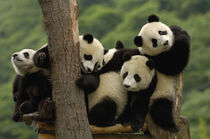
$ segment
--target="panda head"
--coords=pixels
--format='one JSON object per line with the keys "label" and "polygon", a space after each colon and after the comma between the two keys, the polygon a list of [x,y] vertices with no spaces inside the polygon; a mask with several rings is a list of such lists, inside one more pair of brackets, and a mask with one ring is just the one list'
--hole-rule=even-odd
{"label": "panda head", "polygon": [[35,51],[31,49],[24,49],[18,52],[13,53],[11,57],[11,61],[15,70],[16,74],[23,76],[28,73],[32,73],[36,72],[40,70],[41,69],[35,66],[33,61],[33,57],[36,52],[37,51]]}
{"label": "panda head", "polygon": [[122,42],[118,40],[116,43],[114,48],[107,50],[104,52],[104,64],[106,64],[111,60],[115,53],[115,52],[124,48],[124,46]]}
{"label": "panda head", "polygon": [[141,53],[142,54],[146,54],[151,56],[155,56],[163,52],[167,51],[172,47],[174,40],[173,32],[171,30],[168,26],[159,21],[159,17],[155,15],[150,15],[148,19],[148,23],[143,26],[138,35],[134,39],[134,44],[138,46]]}
{"label": "panda head", "polygon": [[80,48],[80,54],[81,64],[81,68],[84,73],[89,73],[93,72],[98,71],[102,68],[103,64],[104,48],[100,41],[95,38],[90,34],[87,34],[79,36]]}
{"label": "panda head", "polygon": [[122,67],[120,73],[120,74],[123,79],[123,85],[126,90],[133,92],[135,92],[148,88],[152,80],[155,75],[155,72],[154,65],[153,61],[144,56],[139,55],[133,56],[132,57],[128,54],[125,54],[124,57],[125,62]]}

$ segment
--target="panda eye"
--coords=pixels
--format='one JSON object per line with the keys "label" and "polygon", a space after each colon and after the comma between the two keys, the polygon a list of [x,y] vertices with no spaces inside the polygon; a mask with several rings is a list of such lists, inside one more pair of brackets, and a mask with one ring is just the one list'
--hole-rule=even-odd
{"label": "panda eye", "polygon": [[153,47],[157,47],[157,39],[152,38],[154,39],[152,39]]}
{"label": "panda eye", "polygon": [[161,35],[167,35],[167,31],[159,31],[157,32]]}
{"label": "panda eye", "polygon": [[84,54],[84,59],[87,60],[92,60],[92,55],[88,55]]}
{"label": "panda eye", "polygon": [[25,58],[29,58],[29,54],[30,53],[27,52],[23,53],[23,54]]}
{"label": "panda eye", "polygon": [[136,82],[140,82],[141,81],[141,77],[137,74],[136,75],[135,73],[134,78]]}
{"label": "panda eye", "polygon": [[125,72],[123,75],[123,79],[125,79],[127,77],[128,73],[129,72]]}

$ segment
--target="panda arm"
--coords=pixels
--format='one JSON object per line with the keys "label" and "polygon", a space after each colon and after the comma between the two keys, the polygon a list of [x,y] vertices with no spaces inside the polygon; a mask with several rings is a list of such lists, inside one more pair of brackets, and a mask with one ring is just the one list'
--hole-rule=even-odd
{"label": "panda arm", "polygon": [[83,90],[87,93],[89,93],[87,94],[91,93],[97,89],[99,85],[100,79],[99,81],[99,76],[91,74],[83,74],[80,78],[75,81],[77,82],[75,82],[77,87]]}
{"label": "panda arm", "polygon": [[18,91],[19,81],[20,83],[19,79],[22,77],[18,75],[17,74],[13,82],[13,86],[12,90],[13,94],[13,100],[16,102],[18,98],[18,95],[19,91],[18,93],[19,89]]}
{"label": "panda arm", "polygon": [[34,54],[33,59],[35,66],[43,68],[49,68],[50,66],[49,58],[48,45],[40,49]]}
{"label": "panda arm", "polygon": [[167,75],[176,75],[183,71],[187,64],[189,59],[190,47],[190,37],[187,32],[183,30],[180,27],[174,26],[170,28],[173,32],[175,37],[174,39],[174,43],[172,47],[169,51],[164,52],[156,56],[152,57],[156,64],[156,69],[160,72]]}

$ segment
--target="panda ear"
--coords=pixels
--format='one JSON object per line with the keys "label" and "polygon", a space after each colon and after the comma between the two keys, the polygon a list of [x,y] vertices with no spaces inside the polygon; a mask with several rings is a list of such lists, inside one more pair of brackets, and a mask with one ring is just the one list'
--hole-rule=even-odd
{"label": "panda ear", "polygon": [[129,61],[131,58],[131,54],[129,53],[125,53],[123,56],[123,61],[126,62],[124,61]]}
{"label": "panda ear", "polygon": [[124,47],[123,43],[119,40],[116,42],[115,48],[118,49],[123,49]]}
{"label": "panda ear", "polygon": [[93,35],[91,34],[86,34],[83,36],[83,40],[86,40],[89,44],[93,42]]}
{"label": "panda ear", "polygon": [[136,36],[133,41],[134,41],[134,43],[137,47],[141,47],[143,44],[143,40],[141,36]]}
{"label": "panda ear", "polygon": [[149,59],[146,63],[146,65],[152,70],[155,66],[155,62],[154,64],[153,60]]}
{"label": "panda ear", "polygon": [[154,14],[152,16],[151,14],[148,18],[148,21],[149,23],[154,22],[159,22],[159,17]]}
{"label": "panda ear", "polygon": [[109,50],[108,49],[104,49],[104,56]]}

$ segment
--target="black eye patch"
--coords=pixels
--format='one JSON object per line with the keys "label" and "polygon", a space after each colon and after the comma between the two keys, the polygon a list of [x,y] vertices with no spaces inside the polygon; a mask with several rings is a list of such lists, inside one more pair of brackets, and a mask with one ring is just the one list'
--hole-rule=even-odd
{"label": "black eye patch", "polygon": [[152,39],[153,47],[157,47],[157,39]]}
{"label": "black eye patch", "polygon": [[159,31],[157,32],[161,35],[167,35],[167,31]]}
{"label": "black eye patch", "polygon": [[84,54],[84,59],[87,60],[92,60],[92,55],[88,55]]}
{"label": "black eye patch", "polygon": [[127,77],[128,73],[129,72],[125,72],[123,75],[123,79],[125,79]]}
{"label": "black eye patch", "polygon": [[24,57],[28,59],[29,58],[29,54],[30,53],[26,52],[22,54],[24,55]]}
{"label": "black eye patch", "polygon": [[141,77],[137,74],[136,75],[135,73],[134,78],[136,82],[140,82],[141,81]]}

